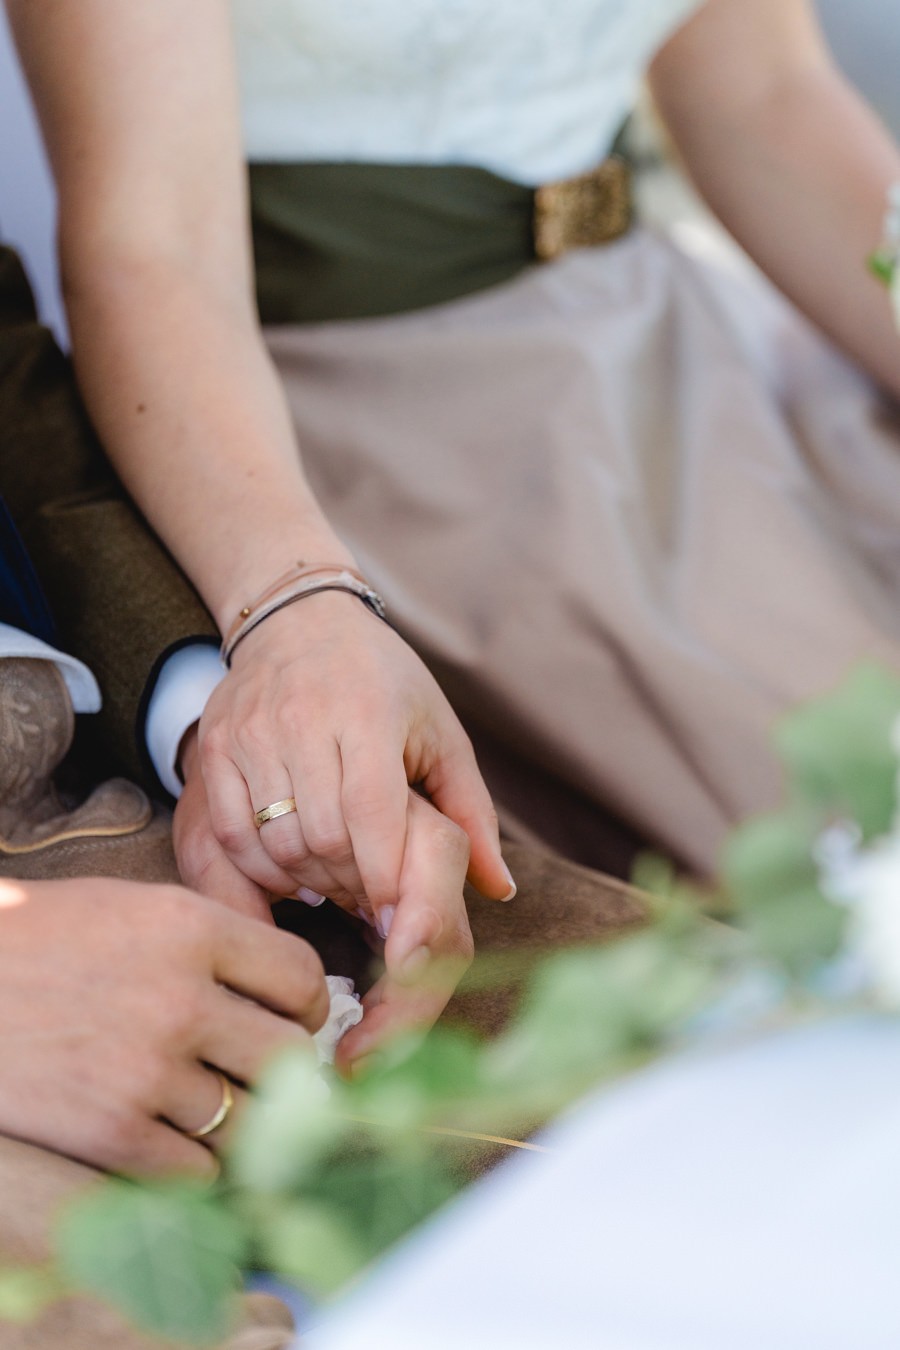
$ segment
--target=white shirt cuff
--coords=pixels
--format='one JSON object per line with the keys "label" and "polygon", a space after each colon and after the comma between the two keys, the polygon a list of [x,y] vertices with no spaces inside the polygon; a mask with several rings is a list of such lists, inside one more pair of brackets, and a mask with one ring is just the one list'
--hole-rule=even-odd
{"label": "white shirt cuff", "polygon": [[95,713],[100,710],[102,702],[100,690],[92,673],[84,664],[24,631],[0,622],[0,658],[25,658],[50,661],[56,665],[62,675],[70,694],[75,713]]}
{"label": "white shirt cuff", "polygon": [[211,694],[225,674],[217,648],[207,644],[194,643],[181,648],[166,660],[161,669],[147,707],[144,732],[148,754],[163,787],[175,798],[179,797],[183,786],[176,769],[179,746],[186,732],[200,717]]}

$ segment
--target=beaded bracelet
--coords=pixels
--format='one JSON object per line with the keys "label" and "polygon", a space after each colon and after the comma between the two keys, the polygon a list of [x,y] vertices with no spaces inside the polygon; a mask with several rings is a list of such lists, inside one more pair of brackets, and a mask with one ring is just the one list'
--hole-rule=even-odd
{"label": "beaded bracelet", "polygon": [[263,592],[253,601],[242,609],[226,634],[220,650],[220,658],[225,668],[230,668],[232,657],[238,645],[260,624],[274,613],[313,594],[331,590],[343,590],[358,597],[377,617],[388,623],[385,604],[382,598],[355,569],[338,564],[310,564],[298,563]]}

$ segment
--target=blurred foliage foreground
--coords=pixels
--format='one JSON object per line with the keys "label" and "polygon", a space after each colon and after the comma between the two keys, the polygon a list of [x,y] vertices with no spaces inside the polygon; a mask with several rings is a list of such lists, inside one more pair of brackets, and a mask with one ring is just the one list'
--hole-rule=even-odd
{"label": "blurred foliage foreground", "polygon": [[[681,882],[660,859],[644,859],[635,880],[653,894],[649,926],[607,945],[547,955],[530,977],[518,1013],[500,1037],[486,1043],[453,1026],[439,1026],[424,1041],[395,1044],[360,1081],[323,1080],[316,1065],[301,1056],[277,1061],[248,1111],[219,1182],[211,1189],[184,1184],[146,1185],[111,1177],[80,1197],[61,1217],[52,1264],[0,1273],[0,1316],[29,1319],[48,1301],[76,1288],[103,1297],[145,1330],[179,1341],[213,1344],[230,1329],[241,1270],[263,1269],[287,1278],[318,1300],[332,1296],[465,1185],[475,1135],[526,1137],[587,1092],[663,1055],[857,1007],[900,1009],[900,846],[896,823],[900,679],[867,667],[834,694],[788,719],[777,737],[789,787],[785,809],[738,829],[724,853],[721,888],[701,895]],[[475,979],[488,985],[496,972],[476,964]]]}

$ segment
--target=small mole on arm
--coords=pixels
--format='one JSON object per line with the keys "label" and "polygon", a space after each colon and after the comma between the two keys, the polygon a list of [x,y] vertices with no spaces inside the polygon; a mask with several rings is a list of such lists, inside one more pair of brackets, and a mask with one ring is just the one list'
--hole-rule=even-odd
{"label": "small mole on arm", "polygon": [[137,411],[140,415],[146,411],[146,406],[143,402],[137,405]]}

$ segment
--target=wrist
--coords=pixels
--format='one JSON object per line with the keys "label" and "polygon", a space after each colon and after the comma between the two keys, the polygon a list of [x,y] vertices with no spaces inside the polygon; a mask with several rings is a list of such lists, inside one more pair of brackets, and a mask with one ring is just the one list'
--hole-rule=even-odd
{"label": "wrist", "polygon": [[279,529],[272,531],[270,538],[279,542],[263,547],[254,547],[229,570],[228,584],[214,600],[213,615],[223,636],[233,627],[242,610],[254,604],[255,600],[301,560],[324,560],[337,567],[354,569],[358,566],[352,552],[327,528],[320,531]]}
{"label": "wrist", "polygon": [[380,619],[386,620],[384,601],[356,569],[332,562],[306,562],[299,560],[288,571],[277,578],[262,592],[241,609],[234,622],[225,633],[221,649],[222,665],[230,667],[233,654],[239,646],[252,632],[269,618],[284,609],[320,593],[343,591],[353,594]]}

